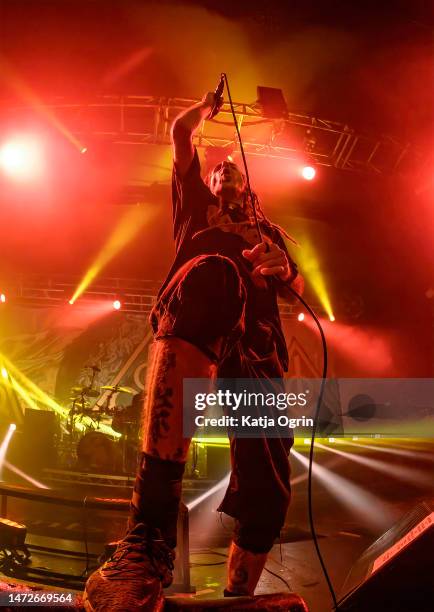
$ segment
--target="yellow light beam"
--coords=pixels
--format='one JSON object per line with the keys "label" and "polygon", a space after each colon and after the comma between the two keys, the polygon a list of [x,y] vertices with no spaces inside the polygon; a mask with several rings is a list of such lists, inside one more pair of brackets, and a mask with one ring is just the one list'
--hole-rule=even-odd
{"label": "yellow light beam", "polygon": [[33,91],[17,73],[17,72],[5,58],[0,56],[0,77],[28,104],[36,111],[46,119],[74,146],[81,152],[85,152],[86,148],[67,128]]}
{"label": "yellow light beam", "polygon": [[[69,410],[59,404],[32,381],[15,366],[6,356],[2,355],[1,358],[10,374],[9,379],[12,373],[15,381],[17,391],[26,402],[32,402],[32,396],[40,403],[50,408],[54,411],[61,417],[65,419],[69,418]],[[75,421],[73,426],[80,431],[83,431],[94,426],[93,420],[89,417],[85,417],[79,422]],[[106,425],[101,423],[98,430],[118,439],[122,435]],[[35,402],[32,407],[39,409],[39,407]],[[20,383],[17,382],[17,377],[20,381]]]}
{"label": "yellow light beam", "polygon": [[145,210],[141,207],[136,206],[128,211],[119,222],[97,256],[94,262],[85,274],[68,303],[73,304],[78,298],[82,294],[102,270],[127,244],[133,240],[145,224],[148,223],[154,214],[153,209],[149,208]]}
{"label": "yellow light beam", "polygon": [[22,399],[26,404],[30,408],[39,410],[39,406],[32,398],[12,376],[10,379],[10,383],[12,387],[16,392]]}
{"label": "yellow light beam", "polygon": [[41,389],[23,373],[4,355],[1,356],[2,360],[5,364],[8,371],[12,374],[14,378],[19,380],[21,385],[24,387],[27,394],[31,393],[32,397],[38,401],[51,408],[62,416],[67,416],[67,410],[61,406],[53,399]]}
{"label": "yellow light beam", "polygon": [[297,258],[300,264],[301,271],[306,280],[315,292],[320,302],[330,319],[334,321],[334,316],[331,304],[326,287],[324,275],[321,270],[317,254],[310,239],[306,235],[300,240],[302,247],[297,254]]}

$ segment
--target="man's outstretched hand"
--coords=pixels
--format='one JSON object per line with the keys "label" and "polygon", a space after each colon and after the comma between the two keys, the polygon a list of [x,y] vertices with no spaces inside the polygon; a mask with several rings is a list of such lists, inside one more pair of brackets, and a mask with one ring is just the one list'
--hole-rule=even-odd
{"label": "man's outstretched hand", "polygon": [[242,254],[253,266],[253,277],[270,276],[275,275],[283,281],[289,280],[292,272],[285,251],[274,243],[270,244],[263,242],[258,244],[251,250],[244,250]]}
{"label": "man's outstretched hand", "polygon": [[206,118],[210,118],[210,116],[217,101],[217,106],[214,116],[218,113],[224,102],[223,97],[221,97],[217,100],[215,92],[207,92],[203,97],[201,102],[204,109],[208,109],[208,114]]}

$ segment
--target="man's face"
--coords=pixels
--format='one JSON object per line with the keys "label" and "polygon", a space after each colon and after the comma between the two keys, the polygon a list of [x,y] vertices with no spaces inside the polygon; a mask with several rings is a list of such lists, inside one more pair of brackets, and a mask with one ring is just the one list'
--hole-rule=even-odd
{"label": "man's face", "polygon": [[225,160],[216,166],[212,171],[210,176],[209,187],[211,191],[215,196],[227,199],[236,199],[240,197],[243,192],[245,187],[244,178],[238,167],[235,163]]}

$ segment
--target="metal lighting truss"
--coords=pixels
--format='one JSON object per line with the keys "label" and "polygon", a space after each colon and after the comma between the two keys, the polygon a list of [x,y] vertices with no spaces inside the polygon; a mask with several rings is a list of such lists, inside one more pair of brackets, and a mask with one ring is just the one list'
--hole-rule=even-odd
{"label": "metal lighting truss", "polygon": [[[111,278],[102,278],[95,281],[78,299],[74,306],[69,306],[68,302],[80,281],[78,277],[64,276],[20,275],[11,282],[6,284],[7,304],[12,304],[30,307],[66,307],[77,308],[89,306],[94,301],[119,299],[122,304],[122,312],[134,313],[148,315],[155,303],[158,291],[162,281],[133,279]],[[279,308],[282,319],[290,319],[296,317],[300,309],[299,304],[289,304],[283,301],[279,303]],[[313,307],[316,313],[322,316],[326,314],[323,308],[308,296],[309,301],[313,303]]]}
{"label": "metal lighting truss", "polygon": [[[387,136],[380,137],[363,135],[344,123],[324,119],[308,114],[289,112],[285,118],[275,120],[264,117],[258,103],[235,103],[234,106],[246,153],[257,156],[302,160],[318,165],[327,166],[345,170],[366,172],[378,174],[405,173],[416,168],[422,156],[410,143],[402,144]],[[101,96],[92,101],[73,103],[60,99],[44,106],[44,111],[50,110],[74,134],[86,144],[86,138],[101,137],[116,143],[135,145],[170,144],[170,128],[174,119],[179,112],[198,102],[198,99],[171,98],[152,96]],[[230,151],[239,149],[229,104],[225,103],[217,117],[213,120],[204,122],[194,138],[197,147],[226,147]],[[10,116],[23,111],[23,107],[3,108]]]}

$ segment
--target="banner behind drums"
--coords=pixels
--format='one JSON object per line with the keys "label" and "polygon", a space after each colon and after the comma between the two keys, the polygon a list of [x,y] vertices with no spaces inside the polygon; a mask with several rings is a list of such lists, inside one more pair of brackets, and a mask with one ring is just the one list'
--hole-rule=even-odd
{"label": "banner behind drums", "polygon": [[[62,406],[69,407],[72,386],[87,385],[89,373],[85,366],[97,363],[100,369],[95,386],[121,383],[138,392],[144,388],[149,344],[152,336],[146,315],[113,312],[97,319],[94,313],[88,313],[85,308],[67,306],[54,308],[25,308],[10,303],[2,312],[0,351],[19,371]],[[20,423],[26,403],[20,395],[7,393],[0,377],[0,421]],[[120,393],[111,398],[113,405],[129,405],[132,397]],[[93,401],[100,403],[105,400],[101,395]],[[36,399],[39,408],[46,409],[50,407],[40,405]]]}

